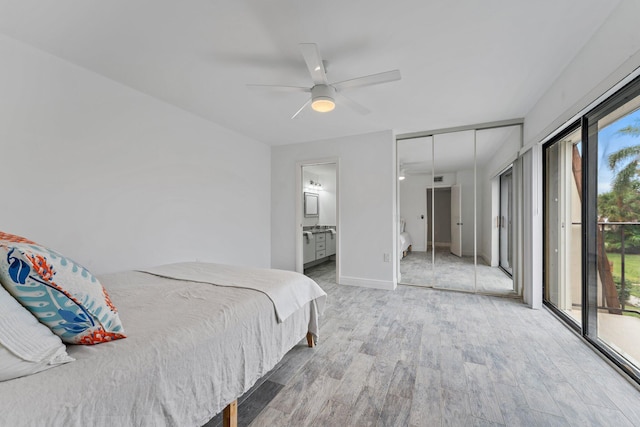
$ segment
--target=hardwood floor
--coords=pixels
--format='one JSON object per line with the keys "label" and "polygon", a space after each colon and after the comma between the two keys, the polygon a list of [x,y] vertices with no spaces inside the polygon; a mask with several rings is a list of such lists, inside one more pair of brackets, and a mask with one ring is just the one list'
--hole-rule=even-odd
{"label": "hardwood floor", "polygon": [[[395,292],[336,285],[333,266],[324,264],[308,272],[330,296],[321,324],[321,334],[317,348],[309,349],[304,340],[287,354],[279,364],[239,401],[239,425],[264,426],[632,426],[640,426],[640,392],[546,310],[531,310],[517,300],[399,285]],[[206,426],[215,426],[215,419]]]}

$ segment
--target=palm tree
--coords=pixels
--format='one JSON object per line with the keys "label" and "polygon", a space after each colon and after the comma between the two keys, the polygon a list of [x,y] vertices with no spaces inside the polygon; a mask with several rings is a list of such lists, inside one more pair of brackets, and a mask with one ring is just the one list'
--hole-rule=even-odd
{"label": "palm tree", "polygon": [[[638,211],[634,203],[630,203],[637,196],[640,183],[637,178],[640,173],[640,144],[624,147],[612,153],[608,157],[608,164],[611,170],[617,172],[613,178],[611,195],[613,195],[617,209],[618,217],[614,220],[621,221],[638,221]],[[617,134],[637,137],[640,136],[640,119],[637,126],[629,125],[617,131]]]}
{"label": "palm tree", "polygon": [[[608,164],[611,170],[616,172],[612,184],[612,190],[609,194],[615,203],[617,218],[614,220],[623,222],[632,221],[638,221],[637,197],[640,184],[637,178],[640,173],[640,144],[624,147],[612,153],[608,157]],[[617,131],[616,134],[636,137],[640,136],[640,119],[637,126],[629,125]],[[632,226],[630,243],[637,243],[638,239],[636,228]],[[620,239],[621,242],[625,240],[628,232],[622,224]],[[624,309],[626,297],[620,294],[618,289],[617,291],[619,300],[623,309]],[[603,251],[604,262],[608,262],[608,258],[605,251]],[[604,248],[604,236],[599,235],[599,240],[602,239],[602,243]],[[624,284],[620,283],[623,294],[625,289]],[[603,193],[602,202],[606,201],[607,197]]]}
{"label": "palm tree", "polygon": [[[622,194],[631,187],[632,181],[639,174],[638,165],[640,161],[640,145],[625,147],[611,154],[608,159],[610,168],[613,170],[619,169],[616,175],[615,175],[612,188],[615,193]],[[630,160],[626,165],[623,165],[625,160]]]}

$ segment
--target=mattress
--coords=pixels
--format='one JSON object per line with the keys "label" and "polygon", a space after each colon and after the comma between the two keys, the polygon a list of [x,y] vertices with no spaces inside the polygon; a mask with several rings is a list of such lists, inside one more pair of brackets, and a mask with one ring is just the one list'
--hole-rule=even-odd
{"label": "mattress", "polygon": [[0,425],[77,426],[201,426],[248,389],[261,377],[276,365],[288,351],[305,337],[310,324],[317,325],[317,307],[313,300],[280,323],[275,316],[273,303],[266,294],[251,289],[219,286],[160,277],[141,272],[130,271],[101,276],[100,279],[118,310],[128,338],[93,346],[68,346],[68,352],[76,361],[37,374],[0,383],[0,398],[2,402]]}

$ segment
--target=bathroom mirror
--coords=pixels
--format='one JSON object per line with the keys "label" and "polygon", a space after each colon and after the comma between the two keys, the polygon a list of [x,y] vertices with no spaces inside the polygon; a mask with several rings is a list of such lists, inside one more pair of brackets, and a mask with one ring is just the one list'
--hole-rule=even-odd
{"label": "bathroom mirror", "polygon": [[313,193],[305,192],[304,195],[304,216],[308,218],[311,217],[319,217],[319,197],[317,193]]}

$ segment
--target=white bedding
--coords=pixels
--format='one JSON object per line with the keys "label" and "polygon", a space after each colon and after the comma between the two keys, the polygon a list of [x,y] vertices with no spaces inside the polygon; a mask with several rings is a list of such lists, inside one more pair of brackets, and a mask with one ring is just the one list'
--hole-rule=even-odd
{"label": "white bedding", "polygon": [[411,237],[408,232],[401,232],[399,235],[400,254],[407,250],[410,245],[412,245],[412,241]]}
{"label": "white bedding", "polygon": [[318,285],[311,279],[295,272],[283,270],[252,268],[209,263],[186,262],[160,266],[141,270],[148,273],[163,277],[222,286],[246,288],[262,292],[268,296],[273,303],[278,320],[282,321],[301,308],[308,302],[316,300],[319,311],[323,312],[326,295]]}
{"label": "white bedding", "polygon": [[124,272],[99,277],[117,308],[128,335],[127,339],[91,346],[68,346],[68,352],[76,361],[37,374],[0,383],[0,426],[32,425],[43,426],[201,426],[249,388],[278,362],[290,349],[304,338],[311,325],[317,325],[316,303],[308,303],[280,323],[276,319],[272,302],[265,294],[253,290],[168,279],[141,272]]}

